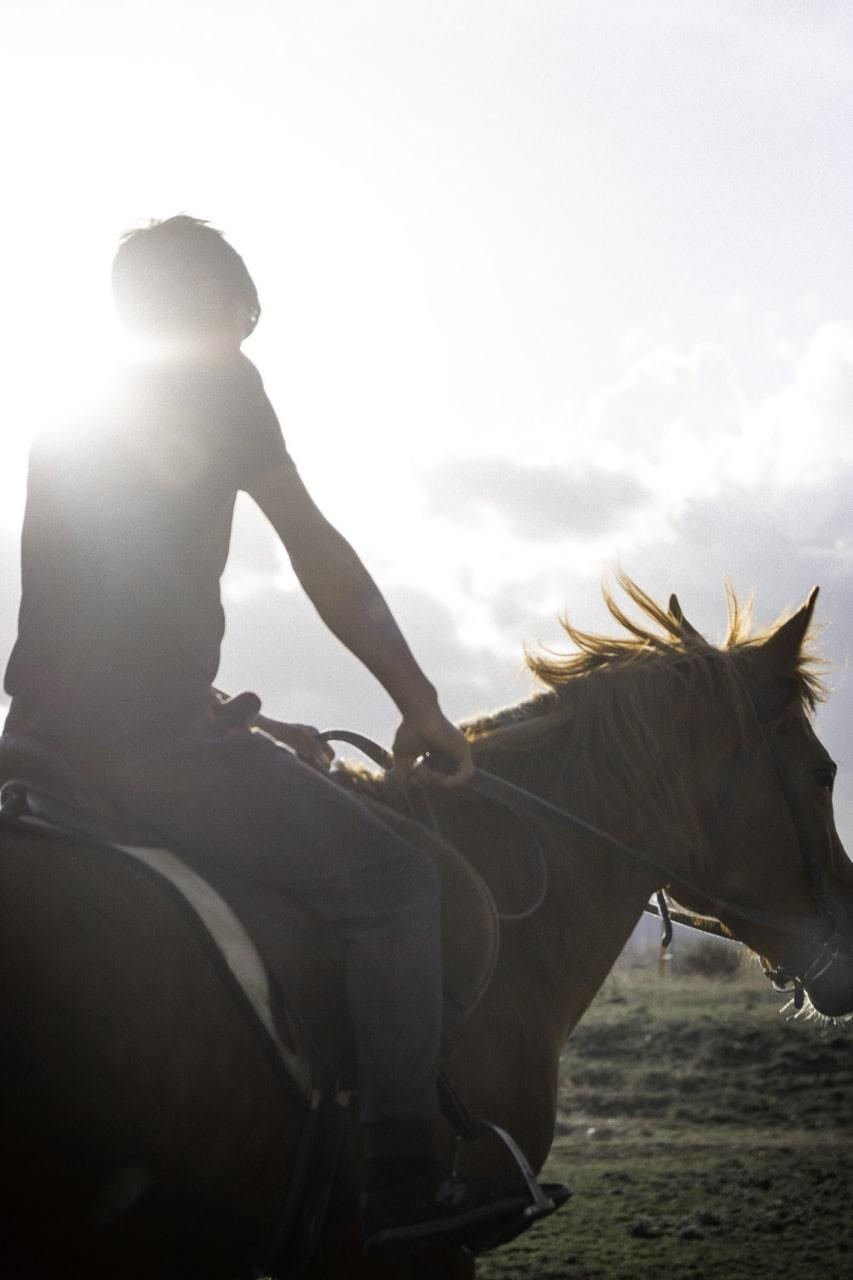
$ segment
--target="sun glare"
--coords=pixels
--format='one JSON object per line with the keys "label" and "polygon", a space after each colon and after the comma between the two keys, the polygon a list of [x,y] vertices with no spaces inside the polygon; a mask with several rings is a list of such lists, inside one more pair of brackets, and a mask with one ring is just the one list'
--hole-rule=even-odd
{"label": "sun glare", "polygon": [[71,287],[77,282],[69,281],[68,289],[52,283],[52,312],[40,312],[13,333],[10,326],[2,336],[6,352],[12,354],[0,385],[0,445],[4,454],[0,477],[0,524],[14,528],[19,527],[24,501],[27,456],[34,436],[44,427],[60,428],[77,422],[94,401],[121,352],[122,340],[118,325],[110,313],[108,302],[91,290],[87,293]]}

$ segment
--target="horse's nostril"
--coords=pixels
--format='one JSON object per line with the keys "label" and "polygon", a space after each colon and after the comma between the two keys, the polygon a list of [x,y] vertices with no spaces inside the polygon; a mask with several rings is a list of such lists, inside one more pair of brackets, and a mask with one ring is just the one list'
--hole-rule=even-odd
{"label": "horse's nostril", "polygon": [[774,990],[781,993],[790,993],[794,1008],[798,1011],[802,1009],[805,1002],[805,989],[801,979],[790,975],[783,969],[772,969],[768,967],[765,971],[765,976],[769,979]]}

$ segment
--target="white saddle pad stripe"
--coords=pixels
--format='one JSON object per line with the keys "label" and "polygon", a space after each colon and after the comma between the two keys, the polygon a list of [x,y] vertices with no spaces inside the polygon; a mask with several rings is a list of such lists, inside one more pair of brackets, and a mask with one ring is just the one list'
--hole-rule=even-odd
{"label": "white saddle pad stripe", "polygon": [[120,850],[146,865],[174,885],[192,908],[221,953],[230,971],[246,995],[281,1059],[302,1093],[309,1100],[312,1096],[310,1064],[286,1047],[279,1036],[273,1017],[268,976],[265,966],[252,940],[237,916],[224,899],[196,872],[165,848],[129,845],[114,845]]}

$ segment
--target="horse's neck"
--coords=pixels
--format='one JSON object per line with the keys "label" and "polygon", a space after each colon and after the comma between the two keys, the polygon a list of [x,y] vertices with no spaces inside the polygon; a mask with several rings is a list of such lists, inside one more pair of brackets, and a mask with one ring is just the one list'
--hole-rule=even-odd
{"label": "horse's neck", "polygon": [[644,907],[654,887],[649,873],[613,856],[592,839],[576,840],[569,834],[563,834],[551,859],[553,890],[547,919],[541,923],[554,932],[564,957],[565,973],[557,1001],[561,1021],[560,1032],[565,1039],[582,1016],[612,969],[642,915]]}
{"label": "horse's neck", "polygon": [[[526,919],[503,921],[500,968],[493,985],[494,1001],[501,1002],[501,988],[510,988],[516,997],[539,1009],[544,1034],[561,1046],[596,994],[629,938],[654,887],[652,873],[609,851],[605,845],[575,830],[536,820],[535,833],[493,802],[464,800],[457,794],[437,798],[441,832],[460,849],[488,883],[503,915],[512,914],[535,902],[541,884],[537,843],[541,846],[547,870],[547,893],[541,905]],[[577,804],[570,785],[542,786],[530,779],[537,777],[536,752],[526,751],[523,785],[569,811]],[[484,759],[484,768],[519,779],[510,756]],[[606,817],[598,817],[599,824],[607,830]]]}
{"label": "horse's neck", "polygon": [[[545,1158],[553,1136],[560,1054],[568,1036],[602,984],[631,933],[652,888],[647,871],[639,877],[636,870],[618,863],[603,849],[560,828],[537,822],[535,826],[547,869],[547,892],[541,904],[525,919],[502,921],[498,964],[490,988],[469,1021],[451,1061],[451,1072],[472,1109],[504,1125],[521,1143],[536,1166]],[[455,844],[486,880],[502,914],[516,913],[536,904],[542,885],[536,848],[529,829],[501,807],[470,794],[453,791],[435,795],[435,808],[441,833]],[[551,794],[548,798],[558,803],[564,798]]]}

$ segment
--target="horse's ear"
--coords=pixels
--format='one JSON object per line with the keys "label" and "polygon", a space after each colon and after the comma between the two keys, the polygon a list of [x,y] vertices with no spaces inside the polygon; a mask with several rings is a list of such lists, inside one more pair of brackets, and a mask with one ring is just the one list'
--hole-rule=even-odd
{"label": "horse's ear", "polygon": [[803,646],[810,626],[819,588],[815,587],[810,594],[805,604],[785,622],[774,631],[761,647],[762,655],[770,666],[773,673],[784,677],[792,672],[798,664]]}
{"label": "horse's ear", "polygon": [[687,620],[684,615],[679,601],[674,593],[670,596],[669,603],[669,613],[671,617],[676,623],[681,633],[682,638],[687,640],[692,639],[702,641],[704,644],[704,639],[701,635]]}

